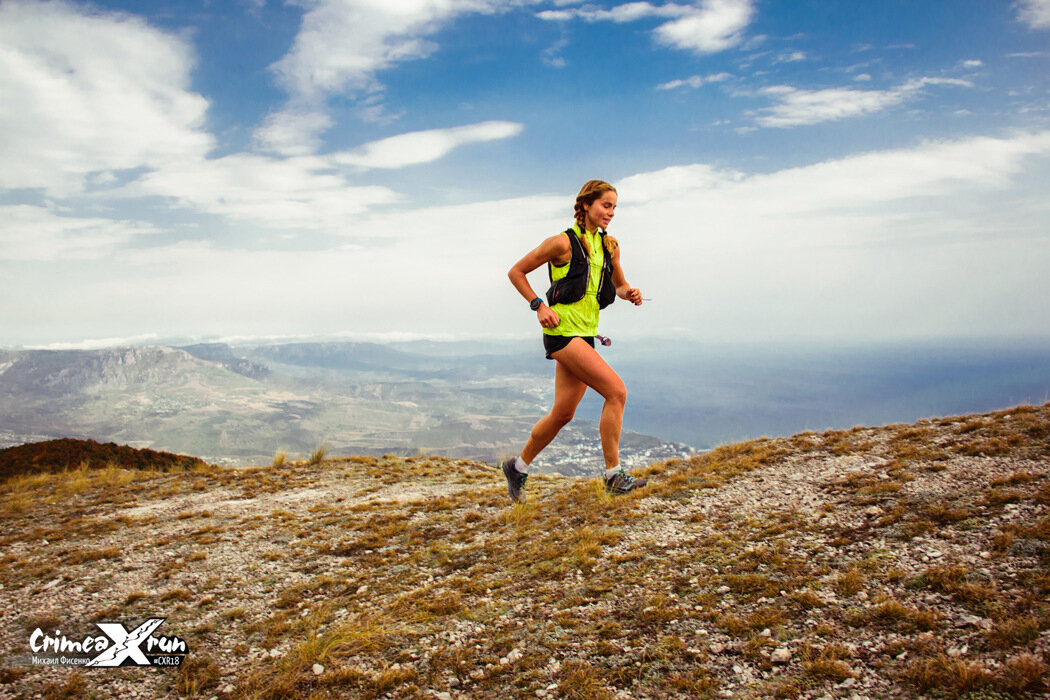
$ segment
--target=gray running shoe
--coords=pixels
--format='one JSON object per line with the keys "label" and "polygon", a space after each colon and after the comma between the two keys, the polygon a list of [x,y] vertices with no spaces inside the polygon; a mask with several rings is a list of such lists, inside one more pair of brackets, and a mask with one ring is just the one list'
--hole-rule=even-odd
{"label": "gray running shoe", "polygon": [[516,458],[511,458],[506,460],[502,464],[502,470],[508,485],[508,494],[511,500],[516,503],[524,503],[527,499],[522,491],[528,475],[519,471],[515,468]]}
{"label": "gray running shoe", "polygon": [[605,477],[605,487],[607,492],[614,495],[625,494],[636,489],[644,487],[647,483],[647,479],[634,477],[621,468],[617,472]]}

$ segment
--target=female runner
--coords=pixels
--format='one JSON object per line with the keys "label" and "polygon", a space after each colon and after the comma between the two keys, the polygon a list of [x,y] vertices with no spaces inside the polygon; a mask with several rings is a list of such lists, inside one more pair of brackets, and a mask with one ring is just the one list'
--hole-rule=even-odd
{"label": "female runner", "polygon": [[[555,394],[552,410],[536,423],[526,444],[518,457],[508,459],[501,464],[513,502],[525,502],[523,490],[529,465],[571,419],[587,388],[596,390],[604,399],[600,422],[600,434],[605,466],[605,488],[611,494],[622,494],[644,486],[647,480],[631,476],[619,465],[619,445],[626,394],[624,382],[595,350],[594,341],[598,329],[599,311],[618,297],[640,306],[643,300],[641,292],[627,283],[620,261],[620,250],[616,240],[605,232],[616,211],[617,192],[609,183],[592,179],[580,190],[575,203],[575,222],[571,229],[547,239],[513,266],[507,274],[514,287],[530,304],[542,329],[546,357],[556,361]],[[537,296],[525,276],[544,264],[548,265],[552,283],[545,300]]]}

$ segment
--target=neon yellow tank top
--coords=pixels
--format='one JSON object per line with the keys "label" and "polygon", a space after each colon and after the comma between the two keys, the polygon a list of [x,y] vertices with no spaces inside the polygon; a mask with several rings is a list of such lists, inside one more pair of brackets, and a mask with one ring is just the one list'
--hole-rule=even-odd
{"label": "neon yellow tank top", "polygon": [[[548,335],[563,336],[593,336],[597,334],[599,318],[599,307],[597,296],[604,260],[604,253],[601,236],[597,231],[593,232],[584,233],[591,253],[589,259],[590,269],[586,291],[583,298],[579,301],[571,304],[555,304],[552,308],[558,315],[560,319],[559,325],[553,328],[544,328],[543,333]],[[565,277],[569,269],[569,262],[561,266],[550,265],[552,281],[557,281]],[[576,235],[580,235],[580,227],[578,223],[573,225],[573,230]]]}

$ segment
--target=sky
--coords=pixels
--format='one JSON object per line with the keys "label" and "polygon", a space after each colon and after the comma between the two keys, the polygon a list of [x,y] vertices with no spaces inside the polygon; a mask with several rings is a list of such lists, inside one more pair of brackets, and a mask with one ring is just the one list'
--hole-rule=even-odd
{"label": "sky", "polygon": [[[621,300],[602,313],[602,333],[636,339],[758,342],[1050,337],[1050,57],[1050,0],[882,0],[716,0],[585,4],[568,0],[246,0],[178,2],[0,0],[0,347],[79,347],[178,340],[484,338],[536,338],[540,327],[505,275],[522,255],[571,224],[575,194],[586,180],[601,178],[616,185],[620,202],[609,232],[619,240],[627,280],[652,300],[637,308]],[[548,284],[541,268],[528,277],[540,295]]]}

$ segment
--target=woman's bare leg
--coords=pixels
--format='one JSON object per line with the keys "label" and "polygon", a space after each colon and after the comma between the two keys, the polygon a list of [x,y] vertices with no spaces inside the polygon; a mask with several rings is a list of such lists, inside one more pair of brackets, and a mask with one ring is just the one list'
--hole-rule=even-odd
{"label": "woman's bare leg", "polygon": [[[538,421],[532,430],[530,437],[521,453],[522,460],[529,464],[551,442],[563,426],[570,422],[587,388],[586,384],[578,379],[559,362],[556,362],[556,369],[554,402],[551,411]],[[571,341],[571,345],[577,341]]]}

